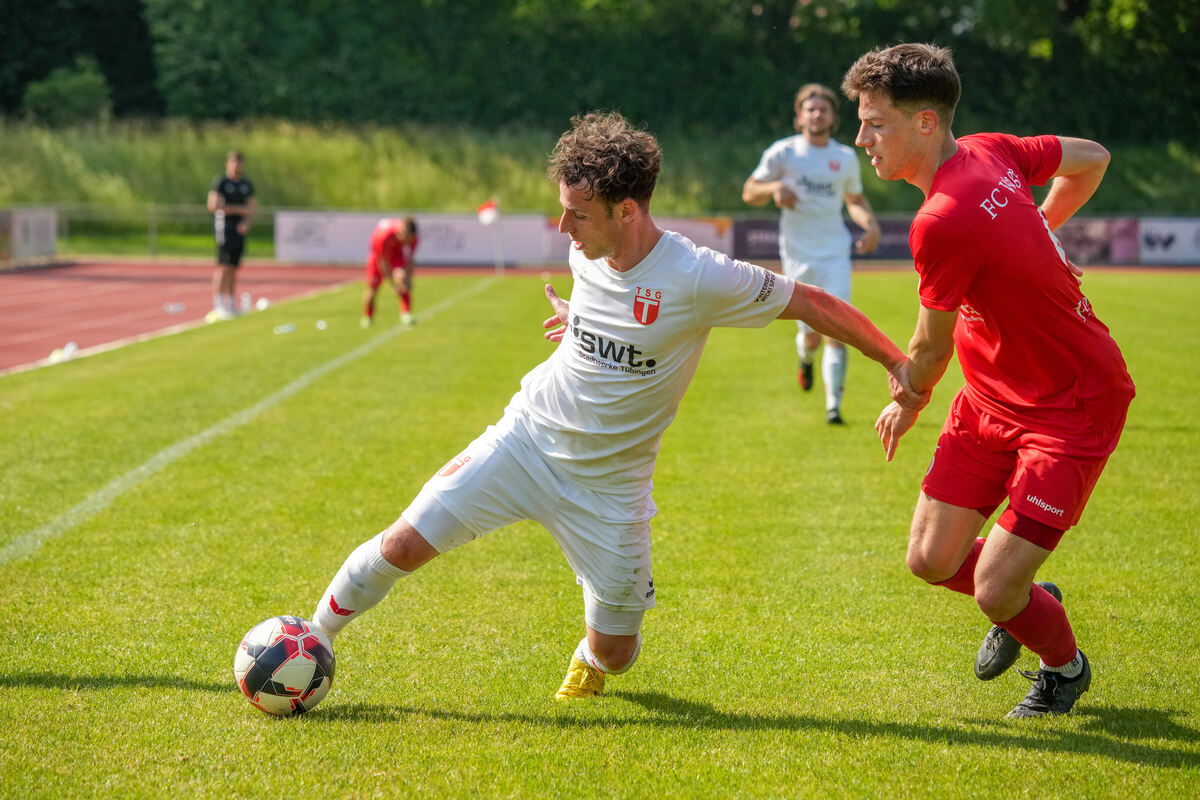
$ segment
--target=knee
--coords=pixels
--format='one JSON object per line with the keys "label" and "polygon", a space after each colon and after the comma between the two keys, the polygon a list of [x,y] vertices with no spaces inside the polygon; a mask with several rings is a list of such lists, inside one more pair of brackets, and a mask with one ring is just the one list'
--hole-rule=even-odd
{"label": "knee", "polygon": [[1017,587],[993,580],[981,579],[976,582],[975,600],[980,611],[990,620],[995,623],[1007,622],[1016,616],[1028,605],[1029,599],[1028,587]]}
{"label": "knee", "polygon": [[911,524],[906,560],[910,573],[930,584],[941,583],[955,576],[962,567],[967,555],[957,544],[958,539],[919,503]]}
{"label": "knee", "polygon": [[914,543],[909,546],[906,560],[908,568],[913,575],[930,584],[936,584],[947,580],[955,575],[962,564],[952,564],[945,554],[929,550]]}

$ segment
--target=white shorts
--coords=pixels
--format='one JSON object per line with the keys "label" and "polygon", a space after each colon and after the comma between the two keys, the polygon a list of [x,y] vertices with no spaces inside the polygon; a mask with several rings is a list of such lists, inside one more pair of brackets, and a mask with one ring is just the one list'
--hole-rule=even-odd
{"label": "white shorts", "polygon": [[643,612],[656,604],[651,569],[649,522],[631,514],[629,520],[614,519],[612,500],[567,480],[552,468],[533,445],[522,425],[508,417],[489,428],[425,484],[402,516],[441,554],[521,519],[538,521],[551,533],[583,587],[588,625],[602,632],[628,636],[638,632]]}
{"label": "white shorts", "polygon": [[[783,274],[800,282],[816,286],[846,302],[850,302],[851,292],[851,262],[848,256],[843,259],[830,259],[801,263],[785,257],[782,261]],[[811,328],[803,321],[797,320],[797,325],[802,333],[812,332]]]}

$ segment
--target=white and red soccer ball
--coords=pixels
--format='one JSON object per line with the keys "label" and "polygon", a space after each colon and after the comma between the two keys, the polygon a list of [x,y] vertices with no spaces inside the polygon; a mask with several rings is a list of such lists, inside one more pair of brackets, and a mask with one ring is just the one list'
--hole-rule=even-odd
{"label": "white and red soccer ball", "polygon": [[331,643],[325,634],[309,621],[295,616],[278,616],[266,620],[253,627],[243,638],[237,649],[234,665],[234,676],[239,688],[253,705],[267,713],[282,716],[304,713],[317,705],[328,692],[334,676],[335,659]]}

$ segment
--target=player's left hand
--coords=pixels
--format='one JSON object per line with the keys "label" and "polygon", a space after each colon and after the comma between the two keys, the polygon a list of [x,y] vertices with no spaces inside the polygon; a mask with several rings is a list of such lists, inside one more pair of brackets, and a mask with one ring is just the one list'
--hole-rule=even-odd
{"label": "player's left hand", "polygon": [[862,236],[855,240],[854,247],[856,253],[860,255],[865,255],[871,253],[878,247],[881,237],[881,232],[877,227],[875,229],[865,232]]}
{"label": "player's left hand", "polygon": [[551,284],[545,284],[545,295],[556,313],[544,321],[543,326],[546,330],[543,337],[552,342],[561,342],[566,332],[569,318],[569,306],[568,302],[559,297]]}
{"label": "player's left hand", "polygon": [[897,403],[893,402],[884,408],[876,422],[875,427],[885,451],[886,461],[891,461],[897,449],[900,438],[916,423],[918,412],[905,409]]}

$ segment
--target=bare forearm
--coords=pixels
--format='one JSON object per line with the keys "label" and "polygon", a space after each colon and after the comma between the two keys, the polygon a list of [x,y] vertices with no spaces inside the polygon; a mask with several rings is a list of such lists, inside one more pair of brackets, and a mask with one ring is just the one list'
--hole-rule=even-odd
{"label": "bare forearm", "polygon": [[864,204],[851,203],[847,203],[846,207],[851,220],[860,227],[868,234],[878,234],[880,231],[880,227],[872,209]]}
{"label": "bare forearm", "polygon": [[1090,140],[1065,137],[1058,137],[1062,147],[1062,160],[1041,208],[1051,230],[1056,230],[1087,202],[1095,192],[1102,180],[1110,160],[1110,154],[1102,145]]}
{"label": "bare forearm", "polygon": [[751,178],[744,183],[742,198],[746,204],[754,206],[764,205],[772,200],[775,192],[780,186],[780,181],[764,182]]}
{"label": "bare forearm", "polygon": [[801,319],[817,332],[853,347],[890,370],[905,360],[904,353],[858,309],[817,287],[798,283],[793,293],[793,299],[780,318]]}
{"label": "bare forearm", "polygon": [[910,382],[913,390],[917,392],[926,392],[932,389],[940,380],[947,368],[953,354],[953,348],[937,347],[914,338],[910,343],[908,357]]}
{"label": "bare forearm", "polygon": [[1056,230],[1079,210],[1093,194],[1100,184],[1103,175],[1089,174],[1059,177],[1054,179],[1050,189],[1041,206],[1042,211],[1051,230]]}

